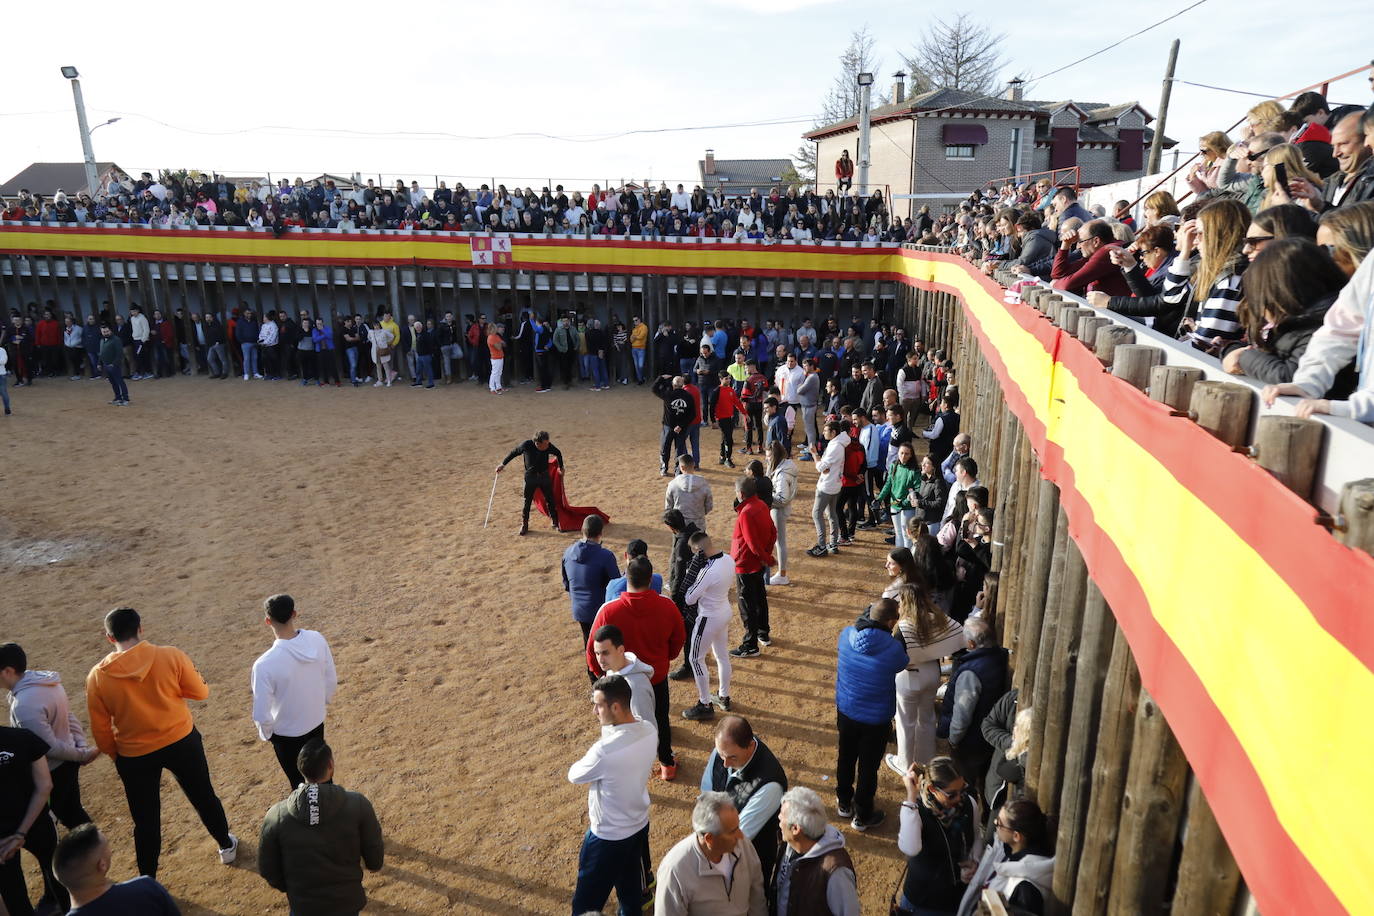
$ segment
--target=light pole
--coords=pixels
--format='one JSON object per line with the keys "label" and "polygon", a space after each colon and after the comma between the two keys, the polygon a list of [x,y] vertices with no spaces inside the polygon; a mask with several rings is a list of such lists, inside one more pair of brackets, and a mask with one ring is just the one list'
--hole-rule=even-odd
{"label": "light pole", "polygon": [[857,82],[860,88],[859,132],[858,149],[858,177],[859,195],[865,199],[868,195],[868,177],[870,161],[869,149],[870,143],[870,110],[871,88],[874,78],[871,72],[862,72],[857,75]]}
{"label": "light pole", "polygon": [[82,145],[87,183],[87,193],[95,194],[98,183],[98,176],[96,162],[93,151],[84,104],[77,68],[73,66],[62,66],[61,74],[71,82]]}

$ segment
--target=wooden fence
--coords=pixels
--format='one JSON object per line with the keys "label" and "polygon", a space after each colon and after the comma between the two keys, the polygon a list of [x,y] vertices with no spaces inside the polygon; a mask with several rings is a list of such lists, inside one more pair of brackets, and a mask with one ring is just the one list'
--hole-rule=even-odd
{"label": "wooden fence", "polygon": [[[1054,890],[1062,914],[1232,914],[1250,897],[1269,913],[1368,911],[1373,887],[1362,827],[1371,812],[1361,790],[1332,771],[1362,773],[1371,747],[1366,728],[1373,642],[1363,590],[1374,584],[1374,480],[1346,481],[1335,489],[1341,511],[1329,515],[1312,502],[1321,470],[1348,465],[1322,458],[1338,438],[1325,422],[1273,415],[1252,419],[1253,388],[1209,379],[1160,348],[1135,343],[1132,330],[1047,288],[1024,289],[1025,304],[952,255],[912,249],[897,315],[927,346],[945,349],[955,359],[963,423],[996,510],[991,563],[1000,576],[993,621],[1012,656],[1019,707],[1033,710],[1025,792],[1051,816],[1057,832]],[[1360,450],[1366,474],[1374,467],[1374,438],[1339,445]],[[1295,798],[1321,782],[1333,785],[1325,800]],[[1216,547],[1193,556],[1192,527]],[[1278,536],[1253,535],[1263,524],[1276,527]],[[1186,462],[1211,465],[1189,477]],[[1270,667],[1275,655],[1287,661],[1285,672]]]}

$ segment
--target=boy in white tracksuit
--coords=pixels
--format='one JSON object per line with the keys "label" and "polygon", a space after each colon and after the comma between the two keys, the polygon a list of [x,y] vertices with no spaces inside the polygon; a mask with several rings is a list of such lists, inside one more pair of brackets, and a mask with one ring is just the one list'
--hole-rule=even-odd
{"label": "boy in white tracksuit", "polygon": [[718,703],[725,712],[730,708],[729,688],[732,668],[728,648],[728,630],[732,612],[728,595],[736,577],[734,559],[727,553],[714,551],[709,535],[699,532],[691,536],[690,544],[698,553],[698,560],[692,564],[697,570],[686,593],[686,603],[697,605],[697,618],[687,636],[686,654],[698,691],[698,703],[682,713],[684,719],[699,720],[714,718],[715,713],[709,688],[709,674],[705,660],[706,650],[710,648],[715,658],[719,683]]}
{"label": "boy in white tracksuit", "polygon": [[[823,455],[816,464],[819,473],[813,505],[813,521],[817,534],[817,544],[807,552],[815,557],[838,553],[840,531],[838,501],[842,487],[841,474],[843,469],[845,448],[851,439],[840,421],[828,421],[823,434],[829,440]],[[827,548],[825,521],[829,518],[830,536]]]}

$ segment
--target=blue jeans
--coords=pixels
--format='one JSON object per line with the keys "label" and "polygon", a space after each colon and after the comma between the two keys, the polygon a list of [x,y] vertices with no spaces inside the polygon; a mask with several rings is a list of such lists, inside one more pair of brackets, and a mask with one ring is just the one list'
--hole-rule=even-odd
{"label": "blue jeans", "polygon": [[911,544],[907,534],[908,522],[918,514],[916,509],[902,510],[892,517],[894,528],[895,539],[894,546],[910,548]]}
{"label": "blue jeans", "polygon": [[419,383],[421,374],[423,375],[425,384],[429,387],[432,387],[434,383],[433,360],[433,355],[421,355],[417,354],[416,358],[417,362],[418,371],[415,376],[414,383]]}
{"label": "blue jeans", "polygon": [[112,387],[115,399],[127,401],[129,399],[127,387],[123,379],[120,369],[117,367],[106,366],[106,376]]}
{"label": "blue jeans", "polygon": [[347,347],[346,353],[350,378],[350,382],[357,383],[358,381],[357,375],[358,353],[356,347]]}
{"label": "blue jeans", "polygon": [[259,368],[258,351],[255,343],[251,343],[246,342],[240,344],[243,357],[243,371],[246,377],[251,377],[260,373]]}
{"label": "blue jeans", "polygon": [[642,383],[644,380],[645,348],[631,348],[633,362],[636,382]]}
{"label": "blue jeans", "polygon": [[600,357],[591,357],[592,363],[594,385],[600,387],[610,387],[610,382],[606,360]]}
{"label": "blue jeans", "polygon": [[700,456],[700,424],[694,424],[689,427],[688,436],[694,463],[697,467],[701,467]]}
{"label": "blue jeans", "polygon": [[681,358],[679,361],[679,374],[685,376],[689,381],[694,379],[695,358]]}
{"label": "blue jeans", "polygon": [[609,898],[611,890],[615,890],[619,903],[619,916],[638,916],[641,912],[645,880],[643,864],[645,847],[648,841],[648,825],[627,839],[613,841],[601,839],[589,831],[585,834],[579,855],[577,880],[571,903],[572,916],[601,911]]}
{"label": "blue jeans", "polygon": [[580,356],[580,378],[592,381],[595,385],[596,381],[594,366],[597,357],[588,354]]}
{"label": "blue jeans", "polygon": [[8,374],[0,374],[0,399],[3,403],[4,412],[9,413],[11,409],[11,405],[8,391],[7,382]]}

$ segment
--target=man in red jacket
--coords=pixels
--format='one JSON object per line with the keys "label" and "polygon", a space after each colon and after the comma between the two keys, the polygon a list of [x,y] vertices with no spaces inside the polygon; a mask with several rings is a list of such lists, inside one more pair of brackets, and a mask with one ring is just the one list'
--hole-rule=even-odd
{"label": "man in red jacket", "polygon": [[62,350],[63,341],[61,324],[56,319],[51,309],[45,309],[41,320],[37,322],[34,335],[34,344],[37,348],[38,362],[38,375],[56,376],[61,373],[63,355]]}
{"label": "man in red jacket", "polygon": [[772,551],[776,540],[776,530],[768,507],[758,498],[756,479],[750,474],[736,481],[736,518],[732,534],[730,554],[735,560],[739,606],[745,634],[740,646],[730,651],[731,657],[748,658],[760,656],[760,645],[768,646],[771,641],[768,615],[769,611],[764,581],[764,568],[776,564]]}
{"label": "man in red jacket", "polygon": [[[1051,273],[1052,287],[1082,296],[1091,291],[1102,291],[1111,296],[1130,296],[1131,292],[1121,269],[1112,263],[1109,256],[1111,247],[1119,247],[1107,220],[1095,219],[1084,224],[1076,230],[1065,229],[1061,233],[1061,245],[1055,256]],[[1075,246],[1082,256],[1082,260],[1070,260],[1070,253]]]}
{"label": "man in red jacket", "polygon": [[[665,781],[674,780],[677,770],[677,759],[672,749],[668,676],[670,663],[683,649],[686,639],[683,618],[675,603],[652,589],[653,568],[648,558],[641,556],[630,560],[627,566],[627,590],[617,599],[601,606],[590,629],[593,636],[602,626],[613,625],[622,631],[624,648],[655,669],[651,681],[655,697],[655,722],[658,733],[659,778]],[[587,668],[599,677],[605,673],[596,657],[594,641],[589,639],[586,648]]]}

